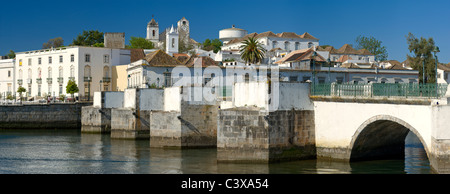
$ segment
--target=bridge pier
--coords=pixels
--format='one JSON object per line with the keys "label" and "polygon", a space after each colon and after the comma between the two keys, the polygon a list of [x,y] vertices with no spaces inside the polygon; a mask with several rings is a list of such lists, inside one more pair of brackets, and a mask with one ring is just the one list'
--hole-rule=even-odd
{"label": "bridge pier", "polygon": [[449,174],[450,172],[450,127],[449,123],[450,115],[450,105],[443,106],[439,106],[433,105],[431,108],[432,131],[431,132],[431,148],[428,154],[429,161],[432,168],[434,172],[438,173],[442,173]]}
{"label": "bridge pier", "polygon": [[308,110],[283,110],[270,112],[256,108],[233,108],[231,109],[219,110],[217,153],[218,162],[267,163],[281,161],[315,158],[316,154],[315,146],[314,127],[314,111]]}

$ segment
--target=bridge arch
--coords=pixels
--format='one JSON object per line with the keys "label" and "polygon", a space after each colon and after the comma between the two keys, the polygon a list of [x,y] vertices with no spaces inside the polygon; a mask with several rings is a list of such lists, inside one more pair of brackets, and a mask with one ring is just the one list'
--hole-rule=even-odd
{"label": "bridge arch", "polygon": [[360,125],[352,137],[350,145],[350,161],[381,159],[404,158],[405,138],[410,131],[418,137],[426,152],[428,159],[429,155],[428,147],[421,134],[412,126],[403,120],[393,116],[387,115],[378,115],[370,118]]}

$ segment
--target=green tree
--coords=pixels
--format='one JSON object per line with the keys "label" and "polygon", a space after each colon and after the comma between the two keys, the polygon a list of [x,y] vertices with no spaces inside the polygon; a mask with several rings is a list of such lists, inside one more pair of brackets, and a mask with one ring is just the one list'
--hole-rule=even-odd
{"label": "green tree", "polygon": [[10,50],[9,53],[8,52],[6,56],[8,56],[8,58],[13,59],[15,58],[15,52],[12,50]]}
{"label": "green tree", "polygon": [[154,47],[154,43],[144,38],[140,37],[134,37],[132,36],[129,41],[130,44],[128,48],[132,48],[149,49],[153,49]]}
{"label": "green tree", "polygon": [[97,43],[104,43],[104,36],[103,32],[99,32],[98,30],[90,30],[88,31],[84,30],[83,32],[76,37],[73,41],[71,45],[86,46],[91,46],[96,44]]}
{"label": "green tree", "polygon": [[[408,50],[414,54],[411,56],[407,54],[407,60],[411,61],[411,67],[415,70],[419,70],[419,79],[420,83],[423,83],[422,74],[423,76],[423,64],[425,61],[425,77],[426,83],[436,83],[435,74],[435,59],[432,52],[435,46],[435,43],[432,37],[427,39],[422,37],[420,39],[415,37],[410,31],[406,37],[408,46]],[[422,53],[424,55],[424,59],[421,58]]]}
{"label": "green tree", "polygon": [[194,45],[190,44],[187,40],[186,42],[184,37],[180,37],[179,40],[179,45],[178,43],[179,49],[179,53],[189,53],[187,52],[191,50],[194,49]]}
{"label": "green tree", "polygon": [[42,49],[55,48],[64,46],[64,41],[61,37],[57,37],[49,40],[45,43],[43,43]]}
{"label": "green tree", "polygon": [[388,54],[385,46],[381,46],[382,42],[383,41],[380,41],[371,36],[369,37],[367,37],[359,35],[356,39],[356,47],[354,47],[358,50],[363,49],[369,50],[368,51],[375,55],[376,59],[380,61],[384,61],[387,60],[388,56]]}
{"label": "green tree", "polygon": [[66,87],[66,93],[71,94],[73,100],[74,96],[74,92],[75,93],[79,92],[79,89],[76,83],[74,82],[76,81],[70,80],[69,80]]}
{"label": "green tree", "polygon": [[255,38],[249,37],[249,38],[241,42],[244,44],[240,46],[241,59],[245,61],[248,64],[258,64],[261,62],[265,55],[266,49],[262,47],[262,46]]}
{"label": "green tree", "polygon": [[220,49],[221,51],[221,46],[223,45],[221,41],[219,39],[215,39],[211,41],[210,39],[206,39],[201,45],[203,50],[209,51],[213,50],[214,53],[217,53]]}
{"label": "green tree", "polygon": [[24,87],[20,86],[19,86],[17,91],[19,94],[21,102],[22,100],[22,93],[27,91],[26,90]]}
{"label": "green tree", "polygon": [[92,45],[94,47],[104,47],[104,43],[94,43],[96,44]]}

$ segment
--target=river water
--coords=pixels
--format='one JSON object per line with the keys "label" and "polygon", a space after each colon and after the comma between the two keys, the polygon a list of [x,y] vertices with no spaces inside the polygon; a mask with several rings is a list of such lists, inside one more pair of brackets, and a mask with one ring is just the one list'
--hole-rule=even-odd
{"label": "river water", "polygon": [[384,160],[346,163],[315,160],[307,160],[277,163],[273,164],[225,164],[216,162],[217,149],[191,149],[187,150],[169,149],[159,149],[149,148],[149,141],[143,140],[135,141],[110,139],[109,135],[91,134],[85,134],[77,130],[0,130],[0,174],[177,174],[181,173],[194,174],[239,174],[244,173],[261,174],[321,174],[359,173],[368,174],[427,174],[431,173],[429,162],[421,143],[410,143],[405,146],[405,160]]}

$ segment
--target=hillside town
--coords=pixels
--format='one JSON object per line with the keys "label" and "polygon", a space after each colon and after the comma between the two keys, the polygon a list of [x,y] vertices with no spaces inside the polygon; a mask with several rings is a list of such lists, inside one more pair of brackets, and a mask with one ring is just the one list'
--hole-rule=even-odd
{"label": "hillside town", "polygon": [[[222,76],[226,75],[226,69],[232,69],[236,71],[247,68],[257,69],[267,67],[279,67],[279,80],[283,82],[344,83],[420,83],[419,71],[412,68],[410,61],[406,60],[402,62],[391,60],[380,61],[372,53],[365,49],[356,50],[349,44],[331,46],[327,45],[320,46],[320,38],[306,32],[277,32],[276,28],[272,31],[248,33],[247,30],[238,28],[234,25],[218,32],[218,39],[223,43],[219,51],[203,50],[200,43],[190,37],[190,21],[183,16],[175,25],[160,27],[157,21],[153,18],[148,22],[146,30],[146,40],[151,41],[155,47],[150,49],[125,48],[125,33],[104,33],[104,47],[82,46],[66,46],[53,48],[15,52],[15,58],[2,57],[0,61],[0,91],[2,102],[12,102],[18,100],[20,95],[24,97],[26,101],[47,101],[51,99],[61,100],[72,96],[65,90],[70,80],[77,84],[79,90],[73,94],[74,99],[89,101],[93,99],[94,92],[105,91],[123,91],[127,88],[152,88],[171,87],[176,82],[171,73],[172,69],[178,66],[182,66],[192,69],[196,66],[207,67],[219,67],[222,71]],[[265,51],[264,56],[260,62],[253,64],[242,60],[240,48],[245,40],[250,38],[256,39]],[[438,69],[438,83],[449,83],[450,67],[439,64]],[[235,80],[220,85],[221,97],[228,97]],[[242,79],[237,80],[251,81],[256,79],[256,75],[244,74]],[[179,44],[188,45],[190,50],[181,52]],[[205,84],[212,78],[210,74],[201,77]],[[18,88],[24,88],[23,92],[18,92]]]}

